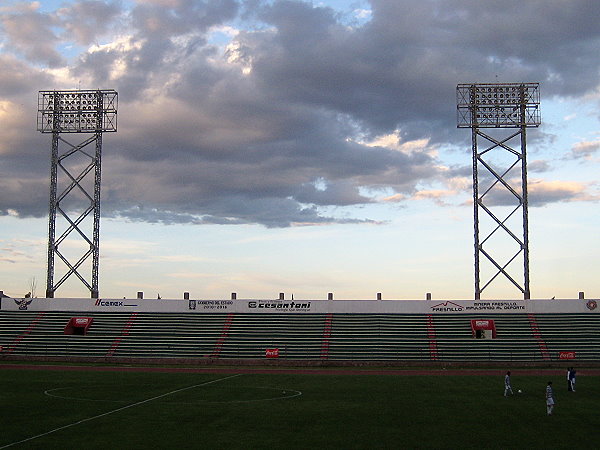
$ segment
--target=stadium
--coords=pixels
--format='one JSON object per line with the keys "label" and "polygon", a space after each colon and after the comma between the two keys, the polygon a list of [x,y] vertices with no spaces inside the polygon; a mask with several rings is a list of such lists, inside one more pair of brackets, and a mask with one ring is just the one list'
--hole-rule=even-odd
{"label": "stadium", "polygon": [[[192,298],[186,291],[181,299],[145,299],[142,291],[134,298],[104,298],[99,295],[100,156],[103,132],[116,131],[116,91],[40,91],[38,130],[53,135],[46,298],[11,298],[0,292],[0,377],[7,388],[0,398],[12,417],[20,417],[3,430],[0,448],[124,447],[129,448],[534,448],[588,446],[596,429],[589,419],[596,417],[600,352],[599,299],[588,299],[582,291],[576,299],[530,299],[525,128],[540,125],[538,83],[457,85],[458,128],[472,128],[475,244],[475,294],[473,300],[435,300],[428,293],[425,300],[383,300],[381,293],[368,300],[323,299],[267,298]],[[519,289],[522,299],[482,299],[482,291],[499,277]],[[96,155],[78,176],[67,171],[61,160],[95,143]],[[69,278],[78,278],[90,292],[90,298],[61,298],[56,291]],[[78,187],[91,202],[83,212],[66,211],[61,203]],[[506,171],[498,173],[484,157],[492,150],[505,150],[513,156]],[[60,133],[95,133],[59,157]],[[90,249],[73,257],[59,250],[59,244],[74,236],[84,240]],[[508,194],[514,205],[495,210],[495,187]],[[506,137],[494,137],[480,128],[517,128]],[[94,168],[96,176],[92,193],[79,183]],[[520,166],[522,184],[513,186],[508,172]],[[69,176],[59,196],[57,171],[59,167]],[[55,262],[63,263],[63,275],[55,280]],[[82,229],[87,217],[93,217],[93,232]],[[549,394],[557,408],[543,410]],[[507,143],[520,136],[520,150]],[[82,270],[91,258],[91,278]],[[511,374],[515,391],[505,388]],[[478,172],[482,172],[483,185],[480,194]],[[562,384],[567,369],[568,393]],[[57,215],[65,230],[57,230]]]}
{"label": "stadium", "polygon": [[[0,376],[7,389],[0,398],[15,420],[0,438],[0,448],[18,447],[155,448],[535,448],[587,446],[597,437],[597,427],[588,421],[596,415],[600,352],[599,299],[587,298],[581,291],[576,299],[530,299],[525,128],[540,125],[538,83],[457,85],[458,128],[472,128],[475,247],[475,299],[434,300],[428,293],[425,300],[384,300],[379,292],[374,299],[353,300],[337,299],[329,292],[327,299],[263,298],[192,298],[186,291],[181,299],[145,299],[142,291],[134,298],[102,298],[98,291],[101,132],[116,131],[116,91],[40,91],[37,130],[53,135],[46,298],[10,298],[0,292]],[[67,171],[61,160],[95,143],[96,158],[77,176]],[[498,277],[515,285],[522,299],[482,299],[482,291]],[[55,293],[68,277],[79,279],[90,292],[90,298],[62,298]],[[61,203],[77,186],[91,205],[71,218]],[[68,256],[58,248],[71,235],[83,238],[90,248],[81,256]],[[486,159],[491,150],[506,150],[511,156],[506,171],[497,171]],[[553,397],[552,379],[556,380],[556,419],[549,428],[551,409],[544,410],[544,398]],[[60,133],[95,133],[76,146],[59,139]],[[515,204],[497,210],[493,190],[500,189]],[[494,137],[480,128],[519,129],[505,137]],[[79,182],[95,169],[93,190],[86,191]],[[59,190],[58,168],[67,172],[66,185]],[[520,168],[521,176],[514,187],[509,172]],[[515,390],[501,392],[511,373]],[[64,263],[62,277],[55,278],[55,262]],[[92,233],[79,225],[93,216]],[[91,278],[83,272],[84,262],[91,260]],[[519,137],[520,148],[511,148],[508,141]],[[561,382],[567,369],[568,393]],[[56,218],[67,228],[57,233]],[[59,157],[61,142],[70,147]],[[482,172],[482,188],[479,192],[478,170]]]}
{"label": "stadium", "polygon": [[328,300],[286,300],[283,293],[276,299],[238,299],[234,293],[230,299],[184,299],[144,299],[141,291],[136,299],[92,299],[2,298],[0,342],[4,359],[73,359],[91,361],[187,361],[204,364],[226,361],[313,364],[349,362],[382,364],[470,362],[525,363],[567,363],[600,360],[600,318],[597,299],[577,299],[523,300],[336,300],[331,293]]}
{"label": "stadium", "polygon": [[[231,299],[120,299],[2,298],[0,314],[0,377],[5,388],[0,398],[12,417],[21,417],[2,429],[0,448],[62,448],[66,445],[90,448],[399,448],[564,448],[590,445],[599,435],[592,422],[597,410],[600,344],[600,318],[595,299],[466,301],[406,300],[318,300],[238,299],[233,294]],[[557,404],[553,417],[545,415],[544,389],[548,380],[554,380]],[[576,392],[567,392],[564,383],[566,367],[575,367],[579,376]],[[514,394],[502,397],[505,370],[511,370]]]}

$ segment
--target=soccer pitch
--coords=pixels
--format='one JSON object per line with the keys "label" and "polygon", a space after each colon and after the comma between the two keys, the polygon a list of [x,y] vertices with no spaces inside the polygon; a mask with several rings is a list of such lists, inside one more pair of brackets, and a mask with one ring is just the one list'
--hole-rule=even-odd
{"label": "soccer pitch", "polygon": [[[567,392],[565,376],[520,376],[518,370],[513,370],[512,381],[515,396],[503,398],[503,371],[498,369],[498,376],[450,376],[358,375],[349,370],[342,374],[245,374],[233,368],[226,373],[179,373],[103,371],[71,371],[8,369],[0,365],[0,379],[3,387],[0,397],[4,418],[0,433],[0,448],[86,448],[90,449],[207,448],[214,449],[321,448],[358,449],[385,448],[596,448],[600,437],[598,410],[600,395],[599,377],[585,375],[585,369],[578,370],[577,392]],[[553,380],[557,403],[554,416],[546,416],[545,387],[548,380]]]}

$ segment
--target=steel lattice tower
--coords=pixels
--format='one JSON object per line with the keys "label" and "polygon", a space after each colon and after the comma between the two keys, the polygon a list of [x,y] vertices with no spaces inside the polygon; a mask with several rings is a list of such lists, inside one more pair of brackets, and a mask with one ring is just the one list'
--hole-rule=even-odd
{"label": "steel lattice tower", "polygon": [[[501,275],[522,292],[524,299],[530,299],[527,170],[526,143],[526,128],[541,125],[539,83],[510,83],[506,84],[458,84],[457,89],[457,128],[472,128],[473,187],[475,254],[475,299],[480,299],[483,291]],[[489,272],[482,283],[480,269],[481,259],[488,263]],[[514,274],[521,271],[514,266],[522,266],[522,278]],[[483,230],[482,222],[488,227]]]}
{"label": "steel lattice tower", "polygon": [[[39,91],[38,102],[37,129],[43,133],[52,133],[52,143],[49,212],[49,231],[46,298],[53,298],[55,292],[71,275],[75,275],[89,290],[92,298],[98,298],[99,235],[102,140],[103,132],[116,132],[118,93],[113,90],[74,90],[68,91]],[[56,256],[64,263],[65,272],[58,281],[54,281]],[[83,134],[89,135],[78,144],[73,144],[63,138],[63,134]],[[85,262],[89,262],[91,256],[91,275],[85,277],[82,271]],[[58,249],[62,244],[67,250]],[[57,215],[61,223],[57,224]]]}

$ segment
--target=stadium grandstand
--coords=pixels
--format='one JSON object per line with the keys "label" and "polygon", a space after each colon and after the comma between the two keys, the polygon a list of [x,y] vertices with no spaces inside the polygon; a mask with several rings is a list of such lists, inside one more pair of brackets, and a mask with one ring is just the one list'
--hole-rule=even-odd
{"label": "stadium grandstand", "polygon": [[203,362],[246,360],[317,362],[366,361],[513,362],[600,361],[600,317],[597,300],[580,298],[557,300],[331,300],[240,299],[220,300],[182,299],[87,299],[11,298],[4,296],[0,298],[0,357],[4,359],[52,358],[113,361],[180,360]]}

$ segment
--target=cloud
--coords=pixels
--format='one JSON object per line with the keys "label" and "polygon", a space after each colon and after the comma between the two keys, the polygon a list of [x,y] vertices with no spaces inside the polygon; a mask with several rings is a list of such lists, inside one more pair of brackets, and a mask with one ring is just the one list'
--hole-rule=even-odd
{"label": "cloud", "polygon": [[88,0],[86,1],[76,2],[70,5],[58,9],[55,15],[60,22],[64,30],[63,38],[70,40],[78,44],[85,45],[91,44],[107,33],[114,22],[123,13],[119,1],[110,1]]}
{"label": "cloud", "polygon": [[0,53],[0,64],[2,68],[0,72],[0,98],[5,100],[8,99],[18,100],[21,104],[23,97],[29,96],[32,91],[32,86],[42,86],[51,83],[51,78],[42,71],[34,67],[10,54]]}
{"label": "cloud", "polygon": [[24,263],[28,264],[35,263],[43,253],[43,248],[48,245],[42,240],[20,239],[0,239],[0,262],[15,264]]}
{"label": "cloud", "polygon": [[550,203],[563,202],[589,201],[596,202],[600,199],[600,195],[593,192],[594,186],[589,183],[585,183],[570,181],[557,181],[529,180],[528,187],[530,206],[544,206]]}
{"label": "cloud", "polygon": [[584,141],[574,144],[566,158],[569,159],[584,159],[589,160],[595,154],[600,150],[600,139],[595,141]]}
{"label": "cloud", "polygon": [[360,194],[357,186],[349,181],[339,181],[341,182],[327,183],[322,188],[313,183],[306,183],[300,186],[297,192],[293,196],[295,200],[303,204],[326,205],[333,205],[342,206],[371,203],[370,199]]}
{"label": "cloud", "polygon": [[[487,2],[426,0],[419,2],[372,0],[368,20],[348,25],[334,9],[299,1],[234,1],[140,0],[130,6],[123,1],[71,1],[53,12],[43,12],[33,3],[3,9],[0,32],[0,104],[19,110],[9,123],[12,132],[0,135],[0,215],[14,209],[20,217],[47,215],[49,141],[35,134],[33,123],[38,89],[113,88],[119,92],[119,132],[104,136],[102,191],[102,212],[107,216],[154,223],[257,223],[271,228],[308,224],[373,222],[356,207],[381,202],[432,199],[438,202],[467,192],[470,167],[449,167],[439,149],[465,143],[469,134],[455,130],[455,84],[474,81],[542,81],[544,95],[580,96],[593,91],[599,83],[597,52],[600,36],[595,19],[600,13],[600,3],[574,0],[566,11],[562,1],[505,2],[500,6]],[[541,202],[593,199],[573,190],[537,191]],[[573,155],[592,156],[597,147],[574,146]],[[544,162],[531,163],[531,171],[548,170]],[[215,30],[231,30],[216,40]]]}
{"label": "cloud", "polygon": [[[600,196],[597,192],[597,186],[595,183],[570,181],[561,181],[555,180],[551,181],[529,178],[528,183],[528,203],[529,207],[541,207],[553,203],[582,202],[596,202],[600,200]],[[486,192],[483,200],[483,204],[489,207],[505,206],[514,207],[518,207],[520,203],[517,197],[498,182],[493,188]],[[505,179],[509,184],[517,195],[521,196],[520,179]],[[481,195],[484,190],[480,189],[479,194]]]}
{"label": "cloud", "polygon": [[527,169],[529,173],[537,172],[538,173],[546,172],[550,170],[551,166],[549,162],[544,160],[536,160],[532,161],[528,161],[527,165]]}
{"label": "cloud", "polygon": [[8,41],[10,49],[25,56],[29,61],[46,64],[51,67],[57,67],[64,64],[65,60],[56,49],[60,42],[59,38],[53,30],[57,23],[52,17],[38,11],[39,2],[32,2],[28,4],[20,3],[12,9],[6,9],[0,17],[0,23],[5,36]]}

